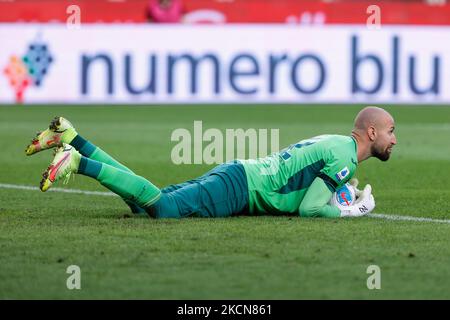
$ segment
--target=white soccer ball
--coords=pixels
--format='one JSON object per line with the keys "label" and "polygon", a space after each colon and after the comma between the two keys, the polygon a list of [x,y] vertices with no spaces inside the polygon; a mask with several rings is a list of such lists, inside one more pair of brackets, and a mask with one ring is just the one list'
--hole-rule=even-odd
{"label": "white soccer ball", "polygon": [[347,207],[353,205],[356,199],[356,194],[355,189],[351,184],[347,183],[344,185],[334,193],[333,194],[329,204],[339,207]]}

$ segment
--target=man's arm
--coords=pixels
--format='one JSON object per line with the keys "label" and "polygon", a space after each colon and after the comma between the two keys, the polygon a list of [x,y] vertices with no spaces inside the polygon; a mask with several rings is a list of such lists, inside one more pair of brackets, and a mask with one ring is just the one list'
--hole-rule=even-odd
{"label": "man's arm", "polygon": [[328,205],[328,203],[331,198],[333,193],[326,184],[321,178],[317,177],[313,182],[306,193],[304,198],[301,203],[299,209],[299,213],[301,217],[321,217],[336,218],[342,216],[339,208],[335,206]]}
{"label": "man's arm", "polygon": [[299,214],[303,217],[325,217],[329,218],[346,217],[359,217],[371,212],[375,206],[375,202],[371,192],[371,187],[369,184],[365,186],[364,190],[360,191],[355,188],[359,194],[354,204],[350,206],[340,208],[336,206],[329,205],[328,203],[333,193],[332,189],[318,176],[312,183],[299,207]]}

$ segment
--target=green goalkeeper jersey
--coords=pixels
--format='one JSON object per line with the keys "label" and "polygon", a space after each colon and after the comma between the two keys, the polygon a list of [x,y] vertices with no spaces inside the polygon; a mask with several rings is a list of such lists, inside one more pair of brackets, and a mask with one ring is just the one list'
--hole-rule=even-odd
{"label": "green goalkeeper jersey", "polygon": [[254,160],[239,160],[244,166],[247,178],[249,193],[249,211],[253,214],[277,213],[281,214],[292,213],[298,214],[300,205],[309,187],[317,177],[321,178],[325,183],[330,191],[333,192],[344,184],[354,175],[357,165],[357,145],[355,139],[349,136],[335,135],[321,135],[307,140],[303,140],[267,157]]}

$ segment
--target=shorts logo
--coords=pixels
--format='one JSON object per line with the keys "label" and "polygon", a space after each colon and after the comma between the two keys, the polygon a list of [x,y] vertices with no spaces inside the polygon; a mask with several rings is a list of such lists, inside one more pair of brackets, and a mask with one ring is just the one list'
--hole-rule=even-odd
{"label": "shorts logo", "polygon": [[343,168],[340,172],[338,172],[335,176],[338,181],[342,181],[343,180],[349,175],[349,171],[348,167]]}
{"label": "shorts logo", "polygon": [[8,79],[11,86],[15,93],[15,99],[17,103],[22,103],[24,99],[24,92],[29,87],[40,87],[44,78],[48,72],[49,66],[53,62],[53,58],[49,52],[47,44],[40,41],[35,41],[29,44],[27,51],[22,57],[15,55],[11,56],[8,63],[4,69],[4,73]]}

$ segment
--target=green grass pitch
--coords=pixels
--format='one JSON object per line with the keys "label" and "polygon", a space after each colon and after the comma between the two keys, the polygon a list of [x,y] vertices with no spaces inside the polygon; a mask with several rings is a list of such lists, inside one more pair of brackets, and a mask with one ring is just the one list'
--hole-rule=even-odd
{"label": "green grass pitch", "polygon": [[[0,299],[287,299],[450,299],[450,223],[384,220],[367,217],[356,219],[303,219],[295,217],[238,217],[223,219],[152,220],[144,217],[122,218],[128,209],[118,198],[101,196],[0,188]],[[181,182],[200,175],[212,166],[204,165],[174,165],[169,155],[175,143],[170,141],[171,132],[177,128],[193,129],[193,120],[202,120],[204,129],[211,128],[279,128],[280,147],[323,133],[349,134],[354,116],[361,106],[283,106],[265,105],[253,106],[194,105],[180,106],[127,107],[123,106],[12,106],[0,108],[0,183],[38,187],[41,174],[52,158],[52,152],[43,152],[30,157],[25,156],[24,149],[36,131],[45,128],[56,114],[69,118],[82,135],[158,186]],[[431,106],[397,106],[387,108],[396,118],[398,144],[394,149],[391,160],[385,163],[372,158],[358,166],[357,176],[362,184],[371,183],[376,201],[375,213],[445,219],[450,219],[450,108]],[[66,187],[60,183],[58,187],[96,191],[106,191],[97,181],[77,175]],[[66,269],[70,264],[81,267],[81,290],[68,290]],[[366,285],[368,265],[378,265],[381,270],[381,290],[369,290]]]}

